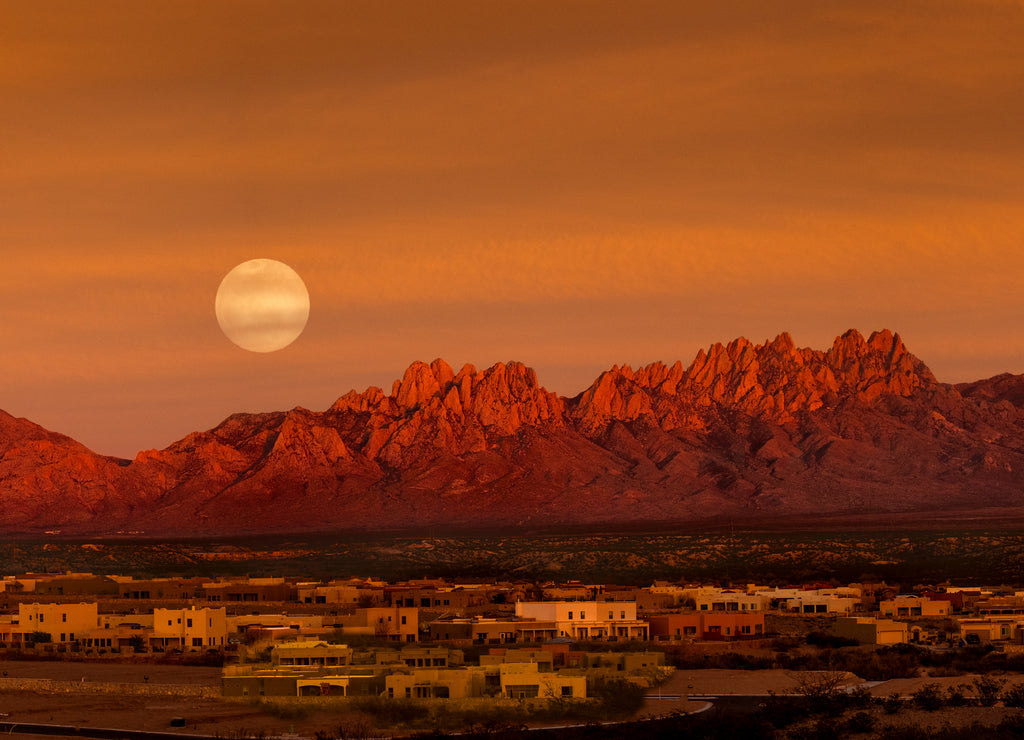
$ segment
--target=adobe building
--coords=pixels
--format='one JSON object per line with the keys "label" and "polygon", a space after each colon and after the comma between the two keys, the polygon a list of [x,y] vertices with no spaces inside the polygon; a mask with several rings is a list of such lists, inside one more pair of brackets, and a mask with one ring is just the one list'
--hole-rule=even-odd
{"label": "adobe building", "polygon": [[75,596],[117,596],[119,589],[119,584],[112,577],[87,573],[77,573],[69,572],[61,575],[37,576],[34,588],[34,593],[39,595],[56,596],[66,595]]}
{"label": "adobe building", "polygon": [[650,628],[651,640],[729,640],[760,637],[764,635],[764,613],[759,611],[743,612],[717,610],[686,613],[650,616],[646,618]]}
{"label": "adobe building", "polygon": [[196,651],[212,649],[223,649],[227,641],[228,631],[225,608],[202,608],[191,607],[183,609],[154,609],[153,620],[153,630],[151,642],[155,649],[179,649],[185,651]]}
{"label": "adobe building", "polygon": [[636,602],[557,601],[551,602],[516,602],[515,615],[520,621],[517,630],[523,641],[541,642],[560,637],[565,637],[575,640],[648,640],[648,625],[647,621],[636,619]]}
{"label": "adobe building", "polygon": [[330,644],[323,641],[299,641],[277,644],[271,650],[271,665],[276,668],[336,667],[351,665],[353,651],[345,645]]}
{"label": "adobe building", "polygon": [[927,597],[906,595],[901,595],[894,598],[880,601],[878,605],[879,616],[900,618],[915,617],[945,617],[950,615],[952,611],[952,603],[947,600],[933,600]]}
{"label": "adobe building", "polygon": [[358,635],[366,635],[397,642],[417,642],[419,638],[419,609],[415,607],[372,607],[356,609],[354,615],[340,615],[334,618],[336,628],[340,628],[345,634]]}
{"label": "adobe building", "polygon": [[295,587],[287,582],[282,578],[254,578],[204,583],[202,586],[206,601],[215,602],[283,602],[295,600],[297,591]]}
{"label": "adobe building", "polygon": [[837,618],[832,632],[839,637],[856,640],[861,644],[870,645],[887,645],[907,642],[908,636],[908,628],[906,623],[885,619],[863,616]]}
{"label": "adobe building", "polygon": [[97,602],[68,604],[54,603],[45,604],[39,603],[19,604],[18,621],[18,632],[25,634],[36,632],[49,634],[52,642],[68,643],[86,638],[89,632],[100,627]]}

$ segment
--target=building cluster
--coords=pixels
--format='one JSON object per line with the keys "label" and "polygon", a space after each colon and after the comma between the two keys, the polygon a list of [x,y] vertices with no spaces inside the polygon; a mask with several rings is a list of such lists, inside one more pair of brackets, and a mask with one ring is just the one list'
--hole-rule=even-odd
{"label": "building cluster", "polygon": [[356,650],[345,645],[305,640],[272,645],[267,661],[226,666],[223,682],[224,696],[372,696],[415,699],[503,697],[513,699],[548,698],[580,699],[588,697],[588,685],[603,676],[628,677],[632,680],[649,680],[666,671],[663,652],[590,653],[570,650],[567,642],[545,644],[537,649],[491,648],[471,665],[464,662],[463,651],[454,648],[403,645],[395,649]]}
{"label": "building cluster", "polygon": [[0,647],[26,647],[40,643],[60,651],[83,652],[236,650],[244,646],[316,641],[340,642],[360,636],[396,643],[442,643],[456,648],[474,645],[501,647],[557,642],[678,642],[764,638],[766,615],[827,615],[835,618],[835,634],[867,644],[936,641],[972,643],[1002,641],[1024,644],[1024,592],[996,594],[978,589],[953,589],[904,594],[883,583],[848,585],[814,584],[784,588],[749,585],[726,588],[708,585],[660,582],[644,587],[570,583],[499,582],[453,583],[431,578],[391,584],[377,579],[352,578],[324,583],[282,578],[135,578],[81,573],[9,575],[0,579]]}

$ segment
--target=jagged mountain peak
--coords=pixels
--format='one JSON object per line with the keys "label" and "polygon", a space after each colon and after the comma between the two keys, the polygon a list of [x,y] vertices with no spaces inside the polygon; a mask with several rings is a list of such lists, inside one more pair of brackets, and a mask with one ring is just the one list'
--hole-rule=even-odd
{"label": "jagged mountain peak", "polygon": [[542,388],[533,369],[517,361],[455,370],[442,359],[412,363],[387,393],[377,386],[344,394],[328,409],[232,415],[212,430],[190,434],[164,450],[141,452],[130,465],[97,456],[74,441],[0,412],[0,528],[16,531],[58,527],[82,532],[127,529],[218,534],[286,529],[413,526],[418,524],[472,526],[516,522],[555,523],[682,521],[723,514],[735,519],[828,512],[893,511],[991,504],[1024,506],[1024,376],[1004,376],[955,387],[940,384],[894,331],[880,330],[867,336],[850,329],[823,351],[798,347],[786,332],[758,345],[742,337],[699,350],[692,361],[612,366],[575,398],[563,398]]}

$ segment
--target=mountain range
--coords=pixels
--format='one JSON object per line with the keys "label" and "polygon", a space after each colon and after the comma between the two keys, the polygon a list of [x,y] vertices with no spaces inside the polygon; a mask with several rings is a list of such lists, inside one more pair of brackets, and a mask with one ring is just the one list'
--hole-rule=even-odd
{"label": "mountain range", "polygon": [[769,527],[774,523],[950,520],[1024,515],[1024,376],[1004,374],[974,383],[941,384],[889,329],[864,336],[850,329],[824,351],[796,347],[787,333],[759,345],[742,338],[701,351],[690,364],[611,367],[575,398],[561,397],[540,387],[534,370],[516,362],[455,370],[442,360],[413,363],[388,392],[375,387],[341,396],[329,409],[231,415],[213,430],[192,433],[163,450],[143,451],[131,461],[99,455],[72,439],[0,411],[0,533],[98,535],[129,531],[158,537],[359,530],[431,530],[646,527],[661,528],[730,522]]}

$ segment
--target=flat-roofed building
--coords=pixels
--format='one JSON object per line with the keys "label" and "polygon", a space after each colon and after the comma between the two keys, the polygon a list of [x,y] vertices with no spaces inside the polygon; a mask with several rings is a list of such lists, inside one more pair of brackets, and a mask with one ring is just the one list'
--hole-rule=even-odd
{"label": "flat-roofed building", "polygon": [[499,666],[500,688],[501,693],[505,698],[520,699],[543,698],[552,699],[587,698],[587,679],[584,674],[569,671],[541,672],[538,665],[534,663],[506,663]]}
{"label": "flat-roofed building", "polygon": [[399,642],[417,642],[419,633],[419,609],[414,607],[371,607],[369,608],[356,608],[354,615],[340,615],[333,618],[336,626],[343,630],[345,634],[374,636],[381,639]]}
{"label": "flat-roofed building", "polygon": [[287,642],[274,645],[271,649],[271,663],[274,667],[293,668],[316,667],[329,667],[348,666],[352,661],[353,650],[345,645],[332,644],[322,641],[307,641]]}
{"label": "flat-roofed building", "polygon": [[20,632],[25,634],[34,632],[48,633],[52,642],[68,643],[86,638],[89,632],[100,627],[97,602],[84,602],[82,603],[44,603],[19,604],[18,613],[18,627]]}
{"label": "flat-roofed building", "polygon": [[[551,602],[517,602],[515,606],[515,616],[522,621],[518,624],[518,630],[524,641],[542,641],[559,637],[566,637],[576,640],[646,640],[648,636],[648,623],[636,618],[636,602],[555,601]],[[534,620],[533,625],[527,620]]]}
{"label": "flat-roofed building", "polygon": [[879,615],[883,617],[909,618],[918,617],[942,617],[949,616],[952,611],[952,603],[947,600],[935,600],[925,597],[909,595],[901,595],[894,598],[880,601],[878,607]]}
{"label": "flat-roofed building", "polygon": [[718,611],[657,615],[646,617],[650,627],[651,640],[731,640],[763,636],[765,616],[761,611],[741,612],[716,610]]}
{"label": "flat-roofed building", "polygon": [[908,641],[908,627],[906,623],[885,619],[863,616],[854,617],[838,617],[833,628],[833,633],[840,637],[856,640],[862,644],[874,644],[881,645],[903,643]]}
{"label": "flat-roofed building", "polygon": [[202,608],[191,607],[183,609],[154,609],[154,615],[152,642],[153,646],[164,649],[179,649],[187,651],[194,651],[223,648],[227,641],[228,630],[225,608]]}

